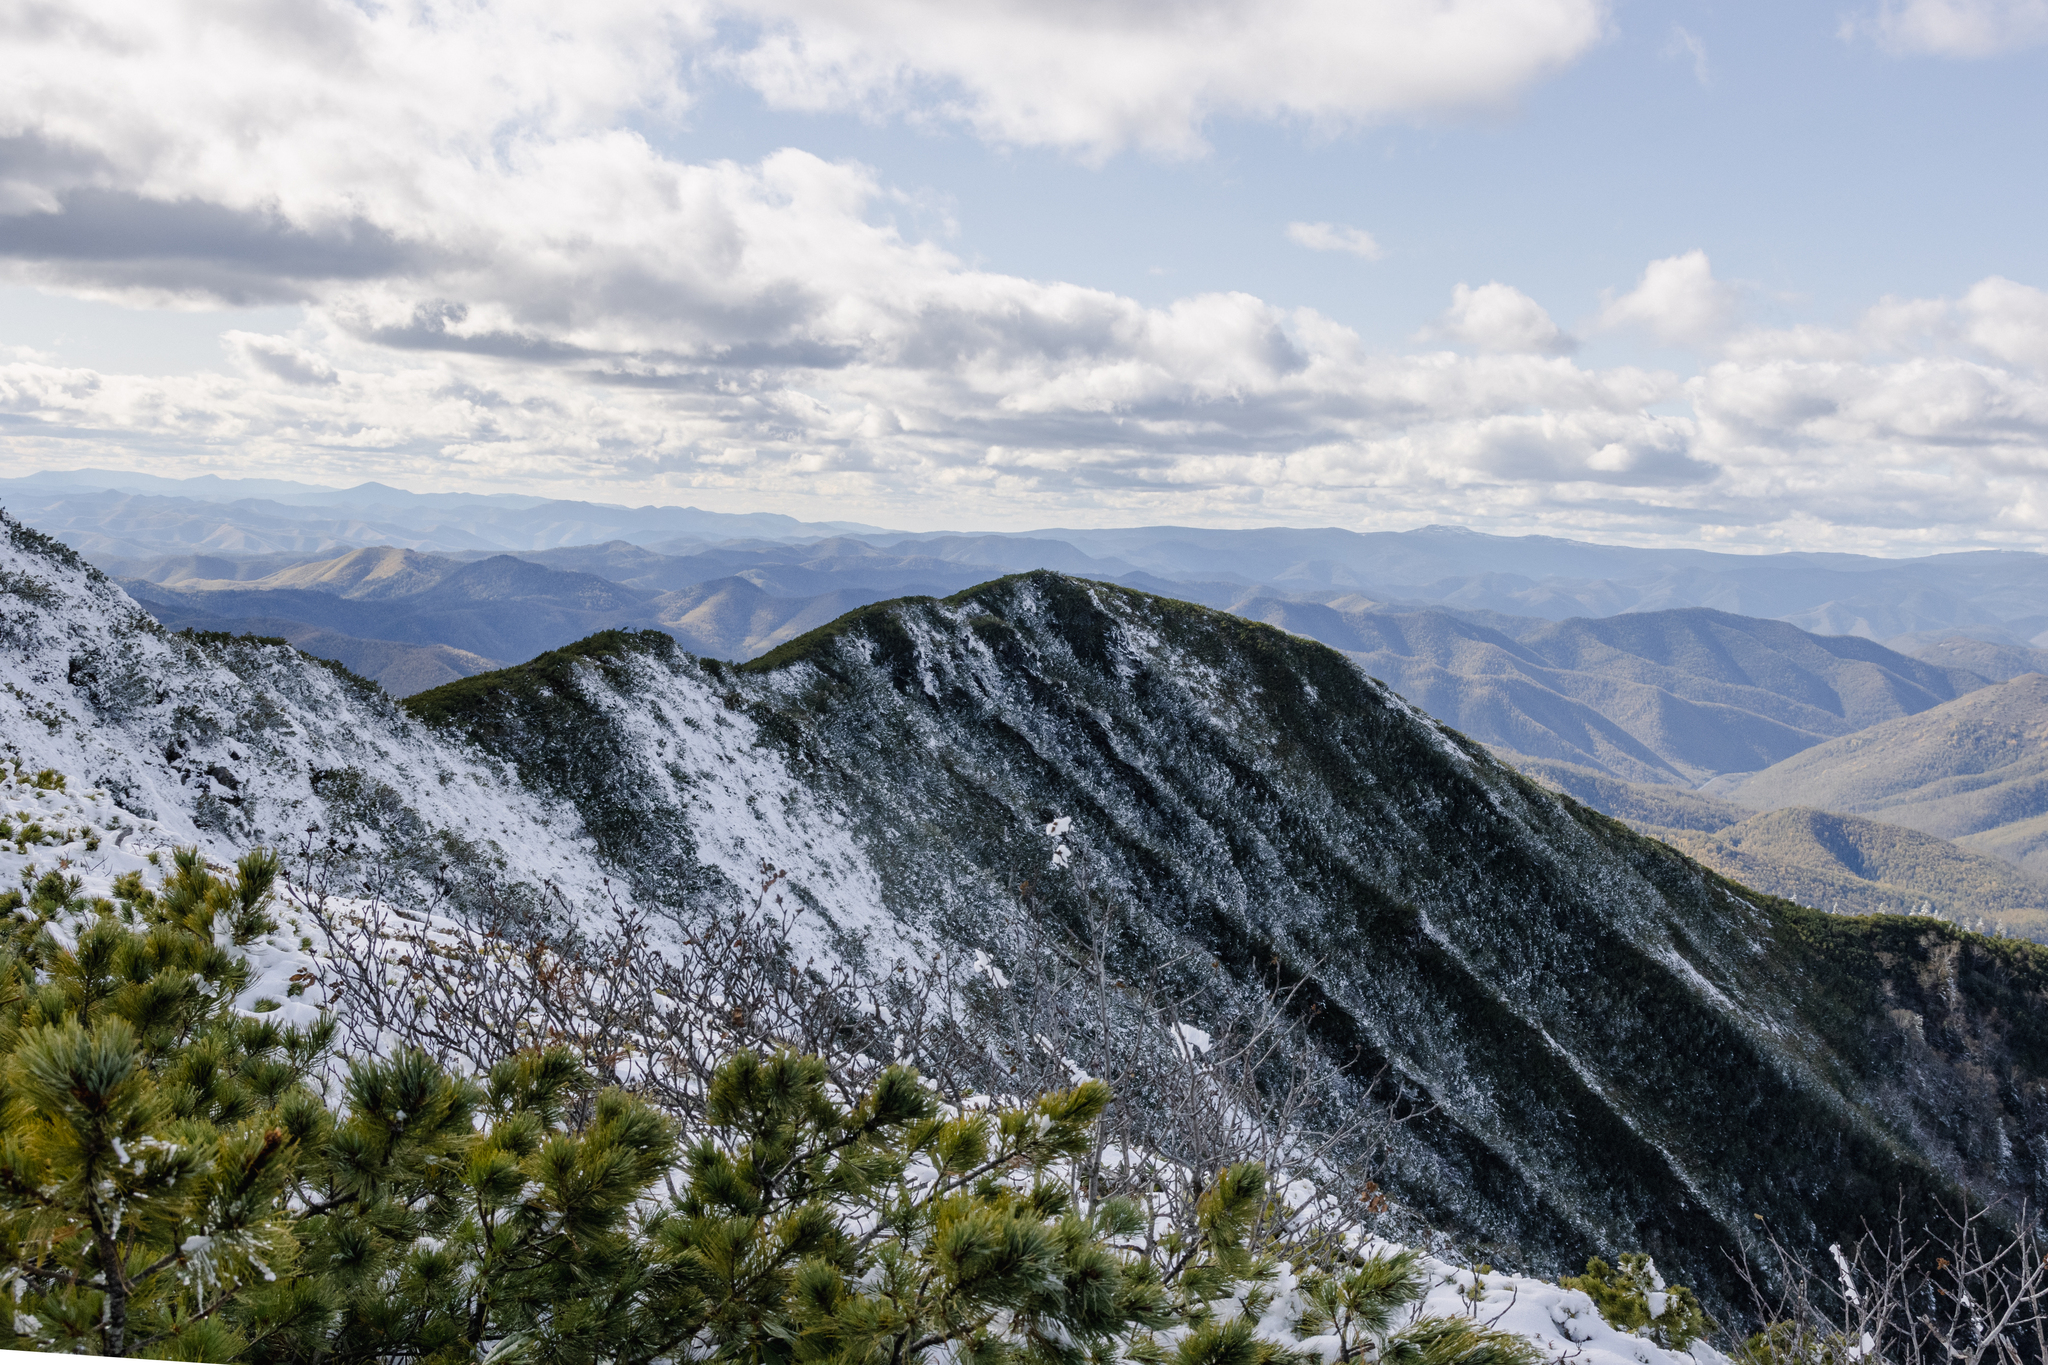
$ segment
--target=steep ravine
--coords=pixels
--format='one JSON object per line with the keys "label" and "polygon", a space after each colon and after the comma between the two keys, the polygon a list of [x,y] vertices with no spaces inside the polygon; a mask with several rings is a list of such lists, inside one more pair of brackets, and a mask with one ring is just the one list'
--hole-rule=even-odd
{"label": "steep ravine", "polygon": [[[1049,887],[1040,821],[1070,814],[1094,876],[1123,914],[1119,949],[1133,970],[1194,947],[1239,975],[1264,968],[1309,981],[1331,1051],[1363,1050],[1436,1106],[1399,1155],[1398,1185],[1443,1224],[1538,1266],[1562,1267],[1596,1250],[1641,1246],[1697,1278],[1727,1282],[1720,1249],[1738,1244],[1759,1212],[1802,1235],[1840,1236],[1903,1191],[1915,1198],[1954,1177],[2039,1198],[2048,1170],[2039,1110],[2048,1049],[2029,1019],[2048,1004],[2041,954],[1928,926],[1836,921],[1743,892],[1662,845],[1535,787],[1313,642],[1199,608],[1047,573],[990,583],[942,602],[917,598],[866,609],[741,668],[696,662],[652,634],[592,642],[585,661],[472,679],[415,699],[415,711],[516,762],[529,782],[572,799],[612,856],[661,886],[694,790],[723,779],[663,761],[663,729],[707,686],[787,764],[791,782],[852,832],[892,919],[961,943],[993,946],[1025,880]],[[1967,959],[1939,1027],[1900,1001],[1949,959]],[[1972,1116],[1958,1121],[1951,1100],[1967,1091]],[[1072,915],[1055,890],[1041,908]]]}

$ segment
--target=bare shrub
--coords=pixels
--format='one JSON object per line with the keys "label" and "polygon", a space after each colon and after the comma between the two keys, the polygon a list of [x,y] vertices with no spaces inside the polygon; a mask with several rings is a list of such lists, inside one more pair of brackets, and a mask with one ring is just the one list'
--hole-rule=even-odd
{"label": "bare shrub", "polygon": [[1230,981],[1215,963],[1191,957],[1152,964],[1142,980],[1117,973],[1111,960],[1119,908],[1092,891],[1084,861],[1063,857],[1088,915],[1080,935],[1054,933],[1029,895],[987,950],[895,962],[871,973],[799,956],[793,944],[801,906],[778,869],[763,863],[751,900],[690,922],[658,917],[610,892],[598,915],[466,883],[461,895],[408,893],[309,838],[296,857],[288,898],[330,945],[311,989],[336,1008],[351,1052],[416,1046],[451,1068],[479,1075],[513,1050],[540,1045],[569,1046],[592,1073],[613,1080],[690,1125],[702,1115],[706,1088],[718,1064],[738,1050],[791,1050],[820,1057],[844,1094],[864,1093],[890,1064],[912,1063],[947,1101],[1019,1104],[1091,1077],[1109,1082],[1114,1100],[1069,1178],[1083,1208],[1130,1196],[1151,1210],[1149,1238],[1194,1226],[1197,1204],[1229,1167],[1255,1161],[1270,1173],[1252,1231],[1260,1245],[1285,1245],[1299,1265],[1332,1258],[1387,1205],[1367,1174],[1394,1121],[1387,1106],[1369,1102],[1373,1082],[1328,1059],[1311,1039],[1298,983]]}
{"label": "bare shrub", "polygon": [[1902,1204],[1889,1222],[1860,1236],[1851,1246],[1831,1245],[1825,1264],[1803,1256],[1773,1229],[1764,1228],[1755,1261],[1745,1256],[1737,1265],[1764,1326],[1737,1353],[1746,1365],[1846,1365],[1881,1361],[1893,1365],[2039,1365],[2048,1359],[2048,1268],[2035,1210],[1981,1205],[1941,1206],[1929,1220],[1912,1219]]}

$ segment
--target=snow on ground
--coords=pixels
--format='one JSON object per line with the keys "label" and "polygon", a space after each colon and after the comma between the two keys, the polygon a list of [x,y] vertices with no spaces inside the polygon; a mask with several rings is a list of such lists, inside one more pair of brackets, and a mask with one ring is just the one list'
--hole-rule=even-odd
{"label": "snow on ground", "polygon": [[[79,893],[88,899],[112,899],[116,880],[132,872],[151,890],[161,887],[175,848],[192,844],[176,831],[121,810],[103,790],[78,788],[67,779],[58,787],[54,773],[0,767],[0,889],[28,888],[50,871],[77,881]],[[293,989],[315,965],[314,944],[289,920],[282,899],[271,907],[281,926],[239,950],[252,967],[248,985],[234,1003],[244,1012],[265,1014],[285,1025],[304,1025],[318,1018],[320,1010]],[[72,920],[60,917],[50,928],[59,941],[71,947],[94,911]],[[233,867],[210,860],[214,874],[232,879]]]}
{"label": "snow on ground", "polygon": [[[831,957],[842,939],[860,939],[871,962],[928,955],[928,941],[887,908],[879,875],[855,837],[846,814],[793,774],[779,748],[759,742],[758,727],[744,712],[728,708],[721,693],[694,663],[641,656],[629,661],[630,688],[589,687],[585,698],[606,710],[610,725],[640,757],[634,775],[649,786],[641,798],[684,815],[700,864],[717,869],[739,888],[758,887],[764,860],[787,872],[790,883],[808,891],[822,909],[825,922],[800,917],[793,931],[792,947],[804,954]],[[788,679],[771,679],[769,686],[787,685]]]}
{"label": "snow on ground", "polygon": [[[1702,1340],[1685,1352],[1670,1351],[1647,1339],[1613,1327],[1601,1317],[1587,1293],[1535,1278],[1453,1264],[1425,1253],[1419,1260],[1427,1284],[1424,1298],[1413,1310],[1417,1315],[1461,1317],[1529,1339],[1552,1365],[1729,1365],[1726,1357]],[[1296,1338],[1290,1333],[1305,1307],[1298,1291],[1299,1278],[1285,1265],[1269,1287],[1274,1295],[1260,1322],[1259,1333],[1264,1338],[1335,1360],[1340,1346],[1335,1336]],[[1398,1244],[1372,1241],[1360,1249],[1367,1254],[1391,1254],[1404,1250]]]}
{"label": "snow on ground", "polygon": [[576,814],[547,805],[526,791],[503,765],[414,721],[385,694],[281,645],[244,644],[210,650],[162,629],[112,582],[81,564],[67,563],[25,539],[11,522],[0,522],[0,754],[31,770],[50,768],[103,791],[124,810],[222,858],[257,844],[288,846],[312,824],[328,830],[352,808],[374,809],[381,820],[453,832],[480,844],[517,878],[554,884],[573,899],[595,894],[604,878]]}

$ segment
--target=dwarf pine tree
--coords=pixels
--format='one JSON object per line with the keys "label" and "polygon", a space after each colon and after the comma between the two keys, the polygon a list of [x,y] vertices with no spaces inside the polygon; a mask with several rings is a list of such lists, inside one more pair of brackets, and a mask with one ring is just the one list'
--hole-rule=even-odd
{"label": "dwarf pine tree", "polygon": [[1580,1289],[1590,1296],[1603,1319],[1619,1329],[1644,1335],[1669,1350],[1682,1351],[1715,1327],[1690,1289],[1683,1286],[1667,1286],[1650,1256],[1641,1252],[1622,1254],[1615,1266],[1596,1256],[1588,1261],[1585,1275],[1560,1279],[1563,1287]]}
{"label": "dwarf pine tree", "polygon": [[[185,849],[155,892],[130,875],[99,901],[56,874],[0,901],[0,1271],[14,1302],[0,1346],[268,1365],[714,1361],[746,1365],[1093,1365],[1120,1359],[1171,1365],[1286,1365],[1296,1347],[1260,1329],[1277,1263],[1260,1230],[1269,1195],[1264,1167],[1239,1161],[1207,1176],[1187,1227],[1162,1227],[1135,1201],[1102,1197],[1084,1178],[1110,1089],[1092,1080],[1009,1106],[971,1098],[948,1106],[909,1066],[884,1067],[856,1088],[813,1055],[739,1050],[718,1063],[694,1112],[666,1112],[592,1075],[568,1047],[526,1048],[462,1076],[417,1047],[336,1058],[331,1022],[293,1029],[237,1004],[251,983],[245,947],[276,928],[268,907],[277,862],[253,853],[224,875]],[[1535,1365],[1527,1343],[1466,1321],[1408,1315],[1422,1293],[1412,1256],[1359,1256],[1302,1280],[1303,1331],[1335,1334],[1341,1358],[1418,1365]]]}
{"label": "dwarf pine tree", "polygon": [[213,1315],[250,1279],[268,1276],[291,1255],[290,1219],[280,1202],[291,1141],[273,1119],[276,1105],[301,1089],[306,1069],[326,1044],[328,1030],[296,1031],[237,1015],[228,1004],[246,983],[247,968],[231,947],[268,927],[261,910],[277,866],[263,855],[250,855],[231,881],[214,877],[195,856],[182,856],[160,896],[131,879],[67,949],[50,932],[59,914],[83,912],[76,883],[49,873],[26,899],[11,892],[14,914],[0,952],[0,1198],[13,1331],[22,1346],[124,1355],[183,1338],[203,1353],[227,1348]]}

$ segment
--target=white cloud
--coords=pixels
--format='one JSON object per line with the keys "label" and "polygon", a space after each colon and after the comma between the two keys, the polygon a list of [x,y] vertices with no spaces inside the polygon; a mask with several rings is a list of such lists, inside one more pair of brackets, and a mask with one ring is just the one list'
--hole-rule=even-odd
{"label": "white cloud", "polygon": [[333,366],[318,354],[294,343],[286,338],[232,330],[222,335],[223,345],[236,360],[250,371],[270,375],[294,384],[334,384],[339,377]]}
{"label": "white cloud", "polygon": [[1324,222],[1292,222],[1287,226],[1286,235],[1297,244],[1312,250],[1350,253],[1367,260],[1384,259],[1385,250],[1370,233],[1358,228]]}
{"label": "white cloud", "polygon": [[1723,348],[1724,357],[1750,365],[1779,360],[1881,361],[1911,356],[1967,358],[1982,363],[2048,373],[2048,292],[1996,276],[1978,282],[1957,299],[1883,299],[1849,327],[1835,328],[1804,325],[1781,329],[1756,329],[1736,335]]}
{"label": "white cloud", "polygon": [[1714,279],[1706,252],[1696,249],[1682,255],[1651,261],[1634,291],[1607,300],[1594,325],[1606,329],[1638,327],[1659,341],[1671,344],[1700,346],[1719,338],[1732,322],[1735,304],[1734,291]]}
{"label": "white cloud", "polygon": [[[1720,361],[1692,378],[1532,354],[1375,353],[1330,319],[1233,294],[1197,296],[1157,310],[1107,293],[954,272],[950,303],[891,344],[837,368],[533,361],[467,352],[402,352],[342,333],[288,342],[334,371],[332,383],[283,383],[224,374],[165,377],[101,374],[28,358],[0,366],[1,443],[17,467],[145,461],[166,473],[225,468],[298,477],[601,490],[608,500],[759,506],[911,525],[1286,520],[1401,526],[1446,515],[1497,529],[1871,549],[2010,540],[2034,544],[2048,528],[2048,381],[1983,357],[1959,331],[1931,353],[1891,360],[1766,358]],[[1974,316],[1959,298],[1944,305],[1954,319]],[[958,364],[920,357],[963,349]]]}
{"label": "white cloud", "polygon": [[1712,84],[1712,75],[1707,51],[1703,40],[1682,26],[1674,25],[1671,38],[1665,49],[1665,55],[1671,57],[1685,56],[1690,59],[1696,83],[1704,89]]}
{"label": "white cloud", "polygon": [[1964,334],[1970,343],[1998,361],[2048,374],[2048,292],[1996,276],[1973,285],[1960,302]]}
{"label": "white cloud", "polygon": [[1476,347],[1480,351],[1564,355],[1576,349],[1577,342],[1559,329],[1545,309],[1533,299],[1513,287],[1496,281],[1474,288],[1462,283],[1454,287],[1452,304],[1436,325],[1422,333],[1424,339],[1440,337]]}
{"label": "white cloud", "polygon": [[1885,0],[1874,14],[1844,25],[1847,36],[1869,32],[1884,46],[1896,52],[1964,58],[1990,57],[2048,43],[2048,0]]}
{"label": "white cloud", "polygon": [[[21,353],[0,358],[0,452],[12,468],[143,462],[168,471],[232,468],[302,477],[603,490],[613,498],[761,505],[895,523],[1286,519],[1401,525],[1455,515],[1485,526],[1614,534],[1912,544],[1916,537],[2048,532],[2048,311],[2032,286],[1993,278],[1952,300],[1885,300],[1854,326],[1742,334],[1700,375],[1583,366],[1541,306],[1503,282],[1460,288],[1433,333],[1472,352],[1376,353],[1331,318],[1237,293],[1196,294],[1156,308],[1110,292],[987,272],[885,225],[890,190],[867,168],[786,149],[755,162],[681,163],[635,130],[687,107],[682,74],[711,50],[716,15],[640,0],[359,7],[336,0],[281,6],[77,0],[53,23],[0,12],[0,269],[14,278],[130,302],[296,299],[308,321],[290,336],[230,333],[223,372],[174,377],[96,372]],[[1079,5],[944,8],[904,3],[775,11],[751,54],[783,41],[818,73],[817,34],[847,33],[845,101],[964,121],[988,135],[1087,149],[1191,146],[1203,117],[1224,112],[1345,120],[1493,96],[1568,55],[1591,4],[1273,6],[1273,32],[1232,45],[1252,10],[1218,3],[1175,11]],[[1598,321],[1701,347],[1729,336],[1735,299],[1696,252],[1655,263]],[[1278,75],[1319,13],[1341,57],[1377,22],[1389,52],[1361,59],[1348,94],[1312,59],[1292,87]],[[1120,24],[1133,85],[1113,87],[1103,44],[1078,40]],[[1075,68],[1030,89],[1060,34]]]}
{"label": "white cloud", "polygon": [[1214,116],[1293,118],[1338,125],[1496,105],[1583,55],[1605,30],[1605,0],[1201,0],[1169,5],[1140,0],[902,0],[755,0],[746,9],[766,22],[759,42],[723,61],[778,108],[849,109],[959,122],[995,141],[1069,148],[1098,157],[1132,145],[1177,155],[1200,150],[1202,123]]}

